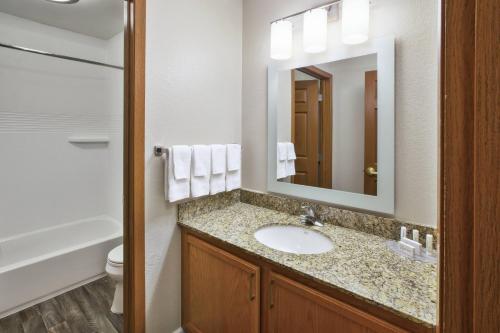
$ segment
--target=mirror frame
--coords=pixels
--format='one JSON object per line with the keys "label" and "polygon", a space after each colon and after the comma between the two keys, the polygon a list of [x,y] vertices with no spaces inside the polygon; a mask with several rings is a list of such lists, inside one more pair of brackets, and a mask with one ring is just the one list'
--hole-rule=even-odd
{"label": "mirror frame", "polygon": [[[394,110],[395,90],[395,46],[393,36],[369,40],[364,44],[352,46],[340,44],[320,54],[296,57],[289,60],[271,63],[268,68],[268,155],[267,188],[270,192],[353,208],[394,215],[395,185],[395,114]],[[363,194],[288,183],[278,181],[276,172],[277,140],[277,112],[278,72],[303,67],[363,56],[377,53],[377,89],[378,93],[377,136],[377,160],[378,171],[377,196]]]}

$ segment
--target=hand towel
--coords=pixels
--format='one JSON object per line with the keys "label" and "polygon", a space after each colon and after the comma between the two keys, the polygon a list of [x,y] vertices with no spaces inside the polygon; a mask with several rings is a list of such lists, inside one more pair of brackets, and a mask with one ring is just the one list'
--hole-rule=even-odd
{"label": "hand towel", "polygon": [[287,176],[286,167],[286,162],[287,152],[286,147],[287,147],[285,143],[278,143],[277,146],[277,179],[282,179],[286,177]]}
{"label": "hand towel", "polygon": [[281,161],[286,161],[288,155],[287,154],[287,143],[279,142],[277,145],[278,156],[278,160]]}
{"label": "hand towel", "polygon": [[230,191],[241,188],[241,170],[237,170],[235,171],[228,171],[226,175],[226,191]]}
{"label": "hand towel", "polygon": [[241,169],[241,145],[237,144],[228,144],[227,147],[227,171],[236,171]]}
{"label": "hand towel", "polygon": [[211,151],[210,146],[206,145],[193,145],[193,153],[192,157],[193,161],[194,176],[198,177],[209,176],[211,169]]}
{"label": "hand towel", "polygon": [[175,202],[184,199],[189,198],[190,194],[190,183],[189,178],[185,179],[176,180],[174,176],[173,167],[172,148],[168,148],[168,157],[165,159],[164,164],[165,170],[164,175],[164,183],[165,199],[170,202]]}
{"label": "hand towel", "polygon": [[215,144],[211,146],[211,153],[212,175],[222,174],[225,173],[226,169],[226,145]]}
{"label": "hand towel", "polygon": [[211,163],[212,167],[210,179],[210,194],[213,195],[222,192],[226,191],[226,145],[211,145]]}
{"label": "hand towel", "polygon": [[169,156],[173,161],[174,170],[173,168],[175,179],[178,180],[189,179],[190,175],[191,159],[191,147],[184,145],[177,145],[172,147],[172,155]]}
{"label": "hand towel", "polygon": [[193,148],[193,155],[192,160],[194,165],[191,169],[191,197],[196,198],[204,196],[209,195],[210,191],[210,170],[211,160],[210,147],[203,145],[194,145]]}
{"label": "hand towel", "polygon": [[290,142],[287,142],[286,145],[287,156],[287,160],[295,160],[296,158],[295,150],[294,148],[294,144]]}
{"label": "hand towel", "polygon": [[296,174],[295,167],[295,160],[288,160],[285,162],[286,166],[286,176],[294,176]]}
{"label": "hand towel", "polygon": [[296,174],[295,168],[295,164],[296,156],[293,143],[288,142],[286,145],[287,147],[287,151],[286,170],[286,176],[292,176]]}

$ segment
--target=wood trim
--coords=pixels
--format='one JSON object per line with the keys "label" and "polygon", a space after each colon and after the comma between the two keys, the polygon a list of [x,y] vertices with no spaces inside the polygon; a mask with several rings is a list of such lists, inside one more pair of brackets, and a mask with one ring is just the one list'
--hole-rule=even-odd
{"label": "wood trim", "polygon": [[499,253],[500,241],[500,125],[500,42],[500,0],[483,0],[477,2],[476,12],[475,101],[475,134],[474,143],[475,147],[474,158],[475,179],[474,194],[474,249],[473,260],[474,264],[473,285],[474,298],[473,307],[473,332],[500,332],[500,257]]}
{"label": "wood trim", "polygon": [[[295,142],[295,70],[292,69],[291,72],[291,142]],[[292,182],[293,184],[293,179]]]}
{"label": "wood trim", "polygon": [[500,202],[498,166],[500,148],[499,97],[498,83],[500,79],[498,63],[499,55],[498,45],[500,8],[498,0],[443,0],[442,5],[442,23],[441,140],[441,169],[440,192],[441,200],[440,223],[440,288],[439,331],[448,333],[483,332],[500,332],[499,254],[498,247],[500,240],[498,219]]}
{"label": "wood trim", "polygon": [[125,29],[124,114],[124,214],[124,333],[145,333],[145,277],[144,204],[144,178],[145,168],[144,163],[145,105],[145,32],[146,0],[130,0],[126,2],[127,8],[127,20]]}
{"label": "wood trim", "polygon": [[314,77],[318,79],[330,79],[332,78],[332,74],[328,72],[324,71],[319,68],[315,66],[309,66],[305,67],[297,68],[297,70]]}
{"label": "wood trim", "polygon": [[333,86],[332,77],[321,80],[321,93],[323,97],[323,101],[320,104],[322,123],[323,129],[322,127],[321,147],[322,159],[320,165],[320,170],[321,174],[320,179],[320,187],[332,189],[332,158],[333,114],[332,106],[333,94]]}
{"label": "wood trim", "polygon": [[[265,258],[247,252],[233,245],[224,242],[195,230],[181,226],[182,237],[189,235],[196,237],[257,266],[261,267],[261,301],[263,305],[268,305],[267,293],[267,289],[271,271],[282,275],[327,295],[387,322],[406,330],[417,333],[428,333],[435,332],[435,329],[420,324],[395,314],[391,311],[383,309],[378,306],[369,303],[340,290],[310,278],[305,277],[289,268],[278,265]],[[261,331],[266,332],[268,322],[266,306],[262,306],[261,319]]]}
{"label": "wood trim", "polygon": [[442,105],[441,118],[441,173],[440,198],[441,202],[440,221],[440,325],[441,332],[472,332],[472,279],[472,270],[473,266],[471,254],[472,243],[473,199],[473,146],[474,102],[473,84],[474,70],[474,19],[475,1],[465,0],[455,0],[451,1],[443,1],[442,80],[441,101]]}

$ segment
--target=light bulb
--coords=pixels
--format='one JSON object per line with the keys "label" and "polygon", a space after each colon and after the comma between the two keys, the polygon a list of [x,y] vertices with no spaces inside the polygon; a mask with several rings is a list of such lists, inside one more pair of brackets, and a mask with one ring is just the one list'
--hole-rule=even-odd
{"label": "light bulb", "polygon": [[271,24],[271,51],[270,55],[272,59],[281,60],[289,59],[292,54],[292,24],[290,21],[282,20],[280,21],[276,21]]}
{"label": "light bulb", "polygon": [[324,8],[319,8],[308,11],[304,13],[303,22],[303,48],[306,53],[319,53],[325,51],[327,47],[327,10]]}
{"label": "light bulb", "polygon": [[342,41],[346,44],[359,44],[368,40],[369,24],[369,0],[343,0],[342,5]]}

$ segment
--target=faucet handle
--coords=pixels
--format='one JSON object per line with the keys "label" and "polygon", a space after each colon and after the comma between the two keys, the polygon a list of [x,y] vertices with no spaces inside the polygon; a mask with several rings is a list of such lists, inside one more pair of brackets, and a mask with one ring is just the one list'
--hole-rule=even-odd
{"label": "faucet handle", "polygon": [[308,216],[315,217],[314,211],[310,205],[304,205],[300,208],[302,208]]}

